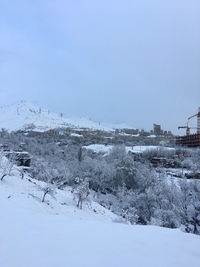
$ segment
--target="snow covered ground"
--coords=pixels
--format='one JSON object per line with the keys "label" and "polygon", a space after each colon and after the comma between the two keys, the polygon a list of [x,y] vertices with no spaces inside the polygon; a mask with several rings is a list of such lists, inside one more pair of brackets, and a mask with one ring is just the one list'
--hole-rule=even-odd
{"label": "snow covered ground", "polygon": [[[136,146],[128,147],[127,145],[126,150],[128,153],[129,151],[135,153],[141,153],[145,151],[154,150],[162,149],[167,150],[174,150],[174,148],[159,146]],[[113,146],[111,145],[95,144],[91,144],[93,145],[84,146],[84,148],[91,150],[97,153],[108,153],[112,150]]]}
{"label": "snow covered ground", "polygon": [[84,118],[65,118],[55,113],[40,108],[32,104],[25,101],[20,101],[22,102],[16,104],[2,107],[0,107],[0,122],[1,128],[4,128],[10,131],[13,131],[22,129],[26,129],[30,128],[31,124],[35,126],[34,130],[39,131],[46,131],[50,129],[61,128],[65,128],[69,127],[78,129],[80,128],[84,128],[96,130],[103,130],[110,131],[114,130],[109,126],[101,125],[91,120]]}
{"label": "snow covered ground", "polygon": [[200,259],[200,237],[191,234],[187,234],[180,231],[152,226],[134,226],[115,222],[119,219],[112,213],[91,200],[83,204],[83,210],[78,209],[69,188],[65,190],[56,190],[55,198],[47,195],[45,203],[41,202],[43,192],[39,188],[46,184],[26,177],[22,180],[19,176],[17,167],[13,174],[14,176],[5,177],[5,180],[0,181],[0,208],[1,212],[0,227],[0,266],[5,267],[63,267],[67,266],[72,267],[124,267],[122,266],[151,267],[199,267]]}
{"label": "snow covered ground", "polygon": [[45,203],[41,203],[42,198],[43,194],[42,188],[45,188],[46,183],[38,181],[27,176],[23,181],[20,177],[15,176],[9,177],[7,176],[4,180],[0,182],[0,198],[3,197],[3,199],[1,199],[1,203],[9,198],[8,204],[17,209],[23,208],[28,213],[30,208],[32,212],[41,213],[52,215],[73,216],[74,218],[92,220],[96,219],[102,221],[110,221],[117,220],[118,217],[108,210],[101,206],[97,203],[89,199],[83,203],[83,209],[81,210],[76,207],[77,200],[72,198],[74,198],[70,187],[64,190],[54,189],[55,193],[55,197],[51,197],[51,196],[47,194],[45,199]]}

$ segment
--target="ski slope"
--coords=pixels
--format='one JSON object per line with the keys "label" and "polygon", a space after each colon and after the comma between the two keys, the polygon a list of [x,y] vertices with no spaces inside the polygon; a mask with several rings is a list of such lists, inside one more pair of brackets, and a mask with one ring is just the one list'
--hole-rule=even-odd
{"label": "ski slope", "polygon": [[46,184],[25,176],[24,180],[20,179],[17,166],[14,171],[13,176],[5,177],[5,180],[0,181],[0,208],[1,212],[0,227],[0,266],[5,267],[63,267],[67,266],[72,267],[134,267],[199,267],[200,259],[200,237],[190,234],[184,233],[177,229],[175,230],[153,226],[143,226],[129,225],[116,222],[120,219],[112,213],[91,200],[83,204],[83,210],[78,209],[69,188],[65,190],[56,190],[55,198],[47,195],[45,203],[41,203],[42,195],[40,188]]}

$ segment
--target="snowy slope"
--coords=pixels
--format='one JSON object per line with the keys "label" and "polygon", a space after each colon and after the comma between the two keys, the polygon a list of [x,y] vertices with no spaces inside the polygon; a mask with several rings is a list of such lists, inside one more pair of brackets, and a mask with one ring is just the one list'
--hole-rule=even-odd
{"label": "snowy slope", "polygon": [[93,201],[84,204],[83,210],[79,210],[75,205],[70,190],[58,190],[54,199],[48,195],[45,203],[41,203],[42,192],[39,190],[39,186],[44,186],[43,183],[33,180],[28,181],[28,177],[21,181],[16,168],[14,176],[4,178],[6,179],[0,182],[0,208],[1,212],[0,227],[0,266],[5,267],[63,267],[67,266],[74,267],[124,267],[122,266],[151,267],[198,267],[200,260],[200,237],[190,234],[183,233],[179,230],[175,230],[150,226],[133,226],[113,222],[117,217]]}
{"label": "snowy slope", "polygon": [[25,101],[20,101],[22,102],[12,105],[8,106],[0,107],[0,128],[4,128],[10,131],[25,129],[32,124],[36,125],[34,130],[41,131],[45,131],[50,129],[71,127],[74,128],[85,128],[97,130],[103,130],[110,131],[113,129],[108,127],[104,126],[92,121],[85,118],[77,118],[73,119],[67,118],[63,118],[59,115],[55,113],[42,109]]}
{"label": "snowy slope", "polygon": [[24,180],[19,177],[16,168],[16,172],[15,176],[10,177],[6,177],[3,181],[0,182],[0,199],[2,207],[1,211],[5,203],[5,206],[17,209],[27,213],[33,213],[31,212],[47,215],[55,215],[68,216],[80,219],[107,221],[112,221],[117,219],[118,217],[114,214],[97,203],[89,199],[83,203],[83,209],[81,210],[76,208],[77,200],[73,196],[70,187],[64,190],[55,189],[55,197],[51,197],[51,196],[47,194],[45,199],[45,203],[41,202],[43,194],[42,188],[46,187],[46,183],[42,182],[36,180],[26,176]]}

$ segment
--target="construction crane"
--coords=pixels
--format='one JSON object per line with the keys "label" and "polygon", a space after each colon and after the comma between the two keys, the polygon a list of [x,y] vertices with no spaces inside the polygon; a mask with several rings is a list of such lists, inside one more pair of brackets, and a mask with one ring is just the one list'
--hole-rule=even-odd
{"label": "construction crane", "polygon": [[195,127],[189,127],[188,125],[186,126],[179,126],[178,129],[186,129],[186,135],[190,135],[190,129],[198,129]]}
{"label": "construction crane", "polygon": [[197,117],[197,134],[200,134],[200,108],[199,106],[198,113],[194,115],[193,115],[188,118],[188,121],[187,126],[188,124],[190,119],[195,118],[193,117]]}
{"label": "construction crane", "polygon": [[181,129],[186,129],[186,135],[190,135],[190,128],[187,126],[180,126],[179,125],[178,130]]}

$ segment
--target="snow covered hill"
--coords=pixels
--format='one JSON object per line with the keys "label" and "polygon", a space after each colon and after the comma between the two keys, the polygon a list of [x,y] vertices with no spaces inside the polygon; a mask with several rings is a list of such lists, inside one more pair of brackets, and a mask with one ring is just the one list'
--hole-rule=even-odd
{"label": "snow covered hill", "polygon": [[45,131],[50,129],[61,128],[67,128],[67,127],[79,129],[80,128],[84,128],[96,130],[102,130],[111,131],[112,129],[111,127],[107,127],[85,118],[76,119],[64,118],[57,114],[40,108],[36,106],[25,101],[20,101],[22,102],[12,105],[8,106],[0,107],[0,128],[4,128],[10,131],[25,129],[33,129],[39,131]]}
{"label": "snow covered hill", "polygon": [[1,213],[0,224],[0,266],[5,267],[62,267],[66,266],[75,267],[121,267],[126,266],[147,267],[145,266],[154,267],[195,267],[199,266],[200,258],[200,237],[190,234],[183,233],[179,230],[175,230],[151,226],[133,226],[120,223],[116,223],[117,217],[112,213],[91,200],[83,204],[83,210],[78,209],[69,188],[65,190],[56,190],[55,199],[48,195],[44,203],[41,202],[42,196],[41,188],[46,184],[33,179],[31,179],[27,176],[22,180],[19,175],[17,166],[12,176],[5,177],[3,181],[0,181],[0,209]]}

